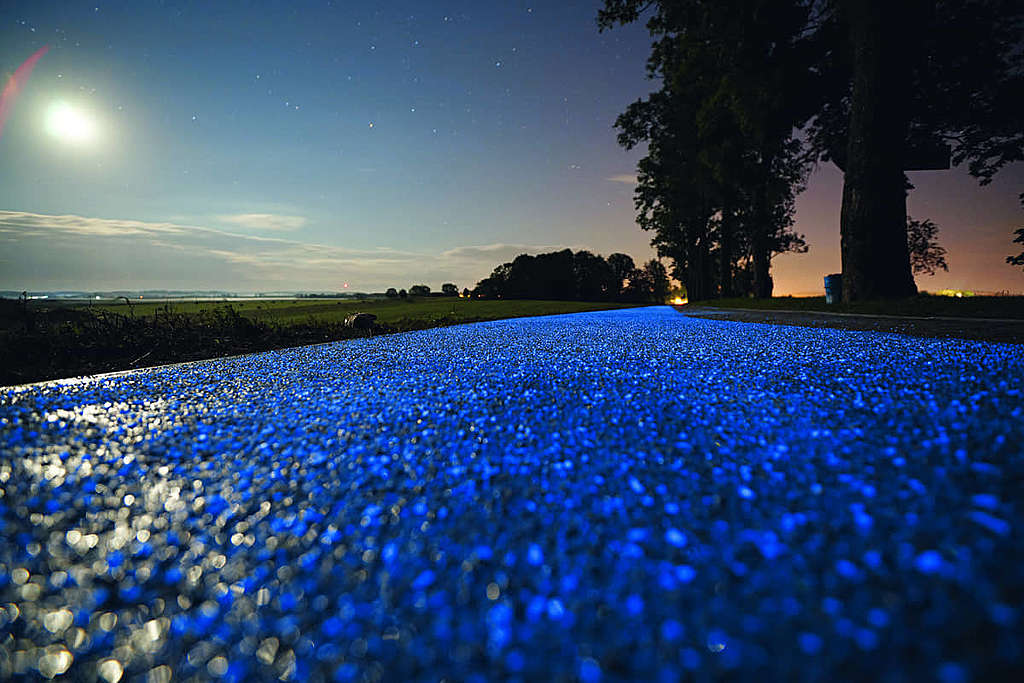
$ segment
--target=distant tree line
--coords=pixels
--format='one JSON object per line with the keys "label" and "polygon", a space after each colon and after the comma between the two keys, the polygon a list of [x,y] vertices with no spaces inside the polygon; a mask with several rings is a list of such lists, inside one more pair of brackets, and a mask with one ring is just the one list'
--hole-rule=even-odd
{"label": "distant tree line", "polygon": [[497,266],[490,276],[480,281],[472,292],[474,296],[489,299],[517,299],[611,301],[664,303],[670,294],[670,284],[666,268],[658,261],[653,259],[638,268],[630,256],[616,252],[606,258],[584,250],[574,252],[569,249],[558,251],[535,255],[521,254],[512,261]]}
{"label": "distant tree line", "polygon": [[[430,286],[423,284],[412,285],[408,290],[404,289],[397,290],[394,287],[386,289],[385,296],[389,298],[407,298],[408,296],[431,297],[455,297],[461,295],[456,284],[452,283],[444,283],[440,292],[432,292]],[[470,293],[469,289],[464,289],[461,296],[468,297]]]}

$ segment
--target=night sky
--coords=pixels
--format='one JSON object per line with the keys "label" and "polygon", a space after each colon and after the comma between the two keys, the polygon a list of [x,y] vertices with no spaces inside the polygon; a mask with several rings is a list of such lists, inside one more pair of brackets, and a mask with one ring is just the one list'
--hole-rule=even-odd
{"label": "night sky", "polygon": [[[7,0],[0,7],[0,73],[6,78],[43,45],[51,45],[20,92],[0,137],[0,289],[226,289],[235,291],[326,290],[376,291],[423,282],[436,289],[449,280],[470,287],[495,265],[520,253],[567,247],[650,258],[649,237],[635,226],[631,182],[641,151],[626,152],[617,145],[612,123],[628,103],[656,88],[643,72],[650,41],[642,25],[597,33],[598,0],[553,2],[231,3],[79,3]],[[1019,164],[982,189],[962,171],[912,173],[911,214],[938,222],[951,272],[917,279],[920,287],[1024,292],[1024,273],[1006,264],[1012,230],[1024,224],[1016,195],[1024,188],[1024,168]],[[821,166],[798,202],[797,230],[808,235],[809,255],[779,257],[773,268],[777,294],[818,292],[823,274],[840,270],[838,229],[841,174],[831,165]]]}

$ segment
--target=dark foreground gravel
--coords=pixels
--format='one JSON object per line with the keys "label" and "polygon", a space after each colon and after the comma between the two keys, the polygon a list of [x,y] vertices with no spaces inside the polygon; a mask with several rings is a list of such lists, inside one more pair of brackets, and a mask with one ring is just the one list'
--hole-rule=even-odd
{"label": "dark foreground gravel", "polygon": [[5,390],[0,399],[0,679],[66,676],[83,680],[485,680],[663,680],[729,678],[760,680],[993,680],[1019,677],[1024,661],[1024,386],[1024,347],[691,319],[661,307],[477,324],[153,370],[81,383]]}

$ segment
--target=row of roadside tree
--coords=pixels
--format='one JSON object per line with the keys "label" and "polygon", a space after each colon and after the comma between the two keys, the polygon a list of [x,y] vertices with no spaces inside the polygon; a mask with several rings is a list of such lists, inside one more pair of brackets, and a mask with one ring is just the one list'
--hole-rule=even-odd
{"label": "row of roadside tree", "polygon": [[658,261],[652,259],[638,268],[629,254],[613,253],[606,258],[585,250],[574,252],[568,248],[558,251],[534,255],[524,254],[517,256],[513,261],[497,266],[489,277],[479,282],[473,292],[474,296],[489,299],[523,299],[642,302],[661,303],[667,301],[670,293],[670,282],[665,267]]}
{"label": "row of roadside tree", "polygon": [[[517,299],[636,302],[665,303],[669,297],[671,287],[666,268],[658,261],[652,259],[638,268],[629,254],[613,253],[608,258],[583,250],[574,252],[568,248],[558,251],[533,255],[521,254],[512,261],[496,266],[489,277],[480,281],[472,291],[467,288],[462,291],[460,296],[487,299]],[[421,284],[411,286],[408,290],[389,288],[386,292],[387,298],[398,298],[460,295],[457,285],[445,282],[440,292],[432,292],[429,286]]]}

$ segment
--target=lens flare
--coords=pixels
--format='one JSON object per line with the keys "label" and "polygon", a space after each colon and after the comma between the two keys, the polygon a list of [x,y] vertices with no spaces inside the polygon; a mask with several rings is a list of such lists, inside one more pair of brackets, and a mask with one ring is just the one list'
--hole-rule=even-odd
{"label": "lens flare", "polygon": [[0,96],[0,135],[2,135],[4,125],[19,93],[27,81],[35,65],[48,50],[49,46],[45,45],[30,56],[8,79]]}

